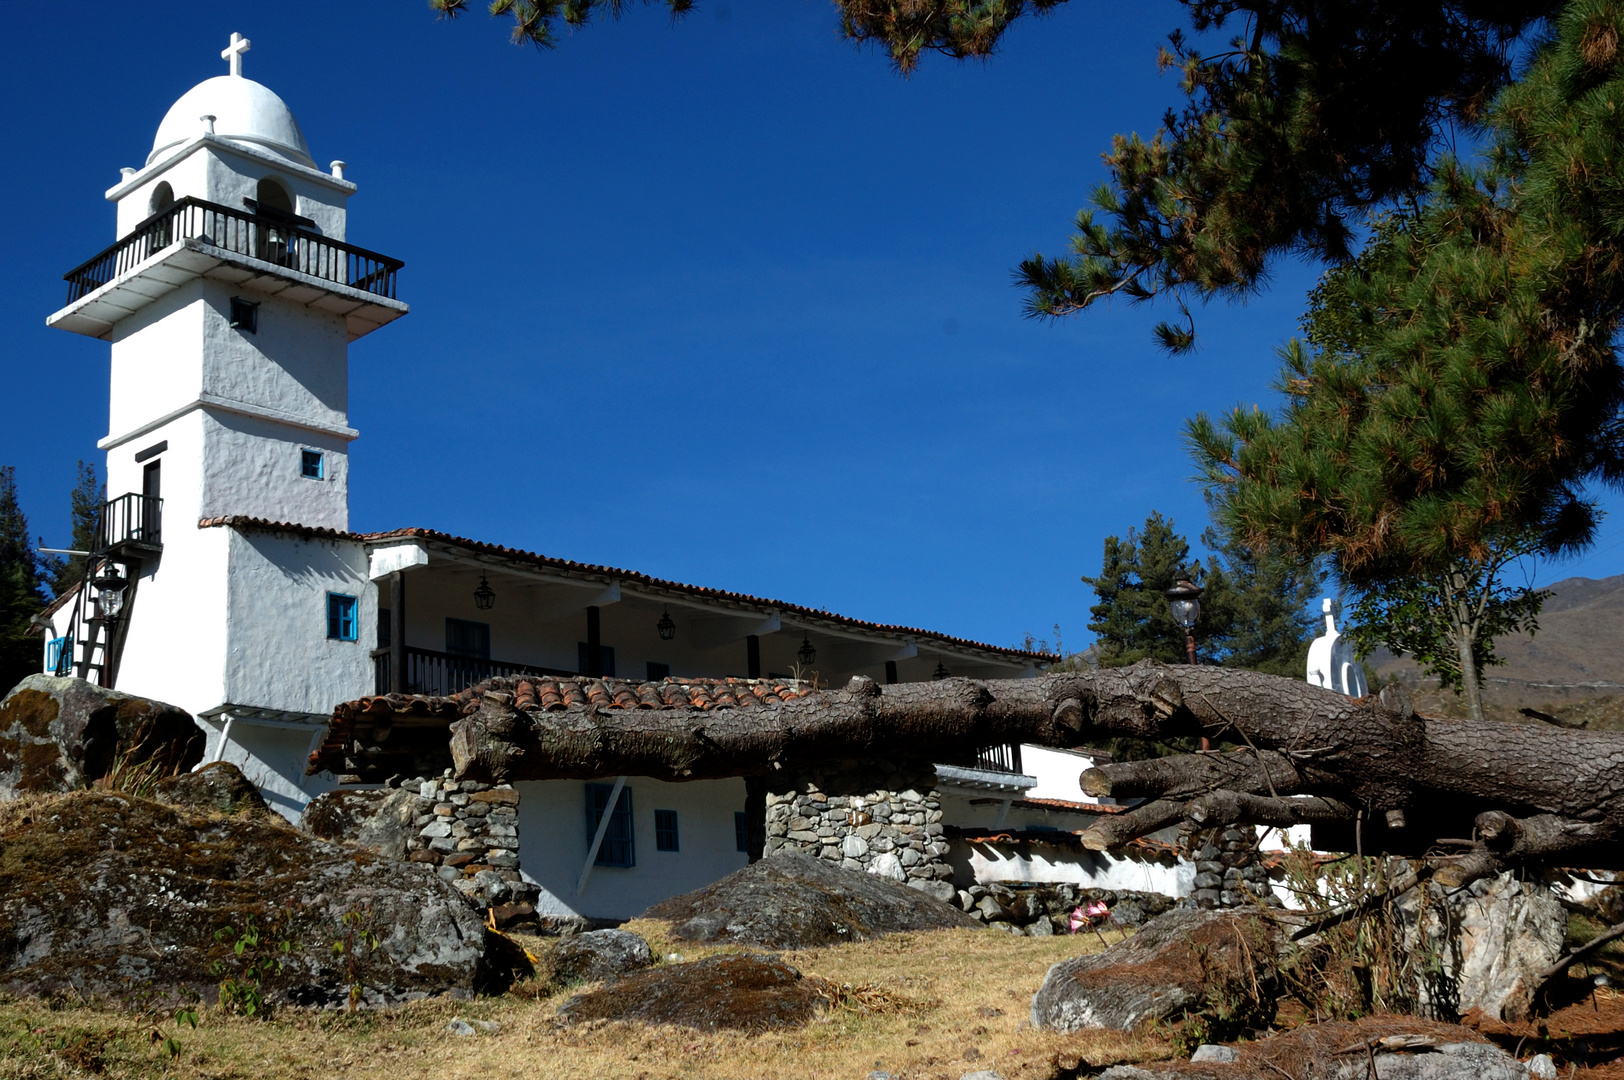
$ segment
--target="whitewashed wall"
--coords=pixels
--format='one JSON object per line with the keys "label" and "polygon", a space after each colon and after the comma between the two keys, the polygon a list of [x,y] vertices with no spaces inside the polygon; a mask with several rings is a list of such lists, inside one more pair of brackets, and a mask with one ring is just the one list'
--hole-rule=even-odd
{"label": "whitewashed wall", "polygon": [[[747,854],[736,850],[735,812],[745,809],[745,783],[740,779],[670,783],[644,777],[629,777],[626,784],[633,792],[635,867],[629,868],[594,867],[583,895],[574,893],[591,840],[586,831],[585,782],[581,781],[534,781],[514,784],[520,794],[519,829],[521,868],[526,877],[544,888],[537,909],[541,915],[581,915],[589,918],[620,919],[634,917],[659,900],[703,887],[747,865]],[[656,851],[654,810],[671,809],[678,812],[680,852]],[[613,783],[613,777],[596,782]]]}
{"label": "whitewashed wall", "polygon": [[1037,845],[972,845],[956,840],[948,857],[956,870],[955,881],[962,888],[967,880],[986,885],[994,882],[1073,883],[1089,888],[1151,892],[1174,897],[1185,897],[1193,891],[1194,865],[1182,859],[1171,865],[1084,850],[1080,848]]}
{"label": "whitewashed wall", "polygon": [[196,465],[203,442],[203,415],[192,411],[141,438],[108,452],[108,492],[113,496],[140,490],[143,464],[134,462],[134,454],[162,440],[170,445],[156,460],[162,460],[164,509],[162,558],[144,566],[130,606],[130,621],[117,684],[120,690],[169,702],[196,714],[223,701],[228,609],[227,590],[230,538],[224,529],[198,529],[199,472]]}
{"label": "whitewashed wall", "polygon": [[[199,531],[222,533],[230,538],[229,636],[223,700],[236,704],[328,715],[336,704],[371,693],[372,665],[369,655],[376,628],[375,590],[368,588],[367,565],[363,545],[352,541],[303,538],[288,534],[219,528]],[[328,639],[327,596],[329,591],[357,597],[357,641]]]}

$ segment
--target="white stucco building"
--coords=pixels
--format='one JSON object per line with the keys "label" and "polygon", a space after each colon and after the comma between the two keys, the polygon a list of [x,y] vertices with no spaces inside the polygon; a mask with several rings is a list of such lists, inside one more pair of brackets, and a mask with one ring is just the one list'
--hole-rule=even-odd
{"label": "white stucco building", "polygon": [[[1053,657],[550,557],[416,528],[357,534],[348,525],[348,463],[348,344],[409,313],[396,291],[403,262],[349,243],[347,207],[357,189],[340,160],[319,168],[293,114],[277,94],[241,74],[248,42],[233,34],[226,73],[185,92],[161,120],[146,160],[105,193],[118,210],[112,246],[67,274],[68,298],[47,324],[110,345],[106,505],[86,584],[46,612],[43,668],[177,704],[196,716],[209,737],[205,761],[234,761],[288,818],[339,778],[306,775],[306,763],[337,704],[379,692],[450,694],[491,675],[527,672],[635,677],[814,675],[832,685],[861,673],[887,683],[954,675],[1019,678]],[[638,850],[649,853],[637,874],[601,875],[573,903],[597,916],[629,915],[658,898],[707,883],[746,862],[736,831],[743,781],[661,785],[632,778]],[[525,791],[523,865],[544,880],[574,880],[591,837],[581,835],[583,783],[548,782]],[[654,813],[681,811],[683,858],[666,860]]]}

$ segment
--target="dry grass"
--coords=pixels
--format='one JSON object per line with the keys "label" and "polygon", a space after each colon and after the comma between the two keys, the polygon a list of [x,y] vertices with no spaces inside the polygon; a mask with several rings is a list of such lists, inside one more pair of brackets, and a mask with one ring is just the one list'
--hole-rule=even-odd
{"label": "dry grass", "polygon": [[[1091,1032],[1068,1036],[1030,1030],[1029,1002],[1052,962],[1101,948],[1092,936],[1029,939],[988,931],[954,930],[896,935],[879,940],[784,954],[804,974],[820,976],[840,988],[837,1002],[805,1029],[751,1036],[607,1023],[566,1026],[555,1020],[555,1007],[585,986],[551,990],[524,983],[513,994],[471,1003],[432,1002],[372,1015],[316,1014],[285,1010],[266,1023],[202,1012],[197,1030],[180,1029],[181,1054],[172,1061],[151,1037],[155,1027],[171,1035],[173,1022],[110,1009],[0,999],[0,1076],[17,1080],[90,1076],[214,1080],[313,1080],[337,1075],[395,1080],[575,1076],[612,1080],[789,1078],[859,1078],[878,1068],[906,1078],[950,1078],[992,1067],[1008,1080],[1047,1078],[1080,1059],[1095,1063],[1164,1058],[1172,1052],[1165,1036]],[[660,955],[679,950],[690,960],[722,950],[669,941],[662,923],[632,923]],[[456,1037],[443,1030],[453,1016],[499,1021],[501,1029],[490,1036]],[[525,942],[543,954],[547,944],[530,938]]]}

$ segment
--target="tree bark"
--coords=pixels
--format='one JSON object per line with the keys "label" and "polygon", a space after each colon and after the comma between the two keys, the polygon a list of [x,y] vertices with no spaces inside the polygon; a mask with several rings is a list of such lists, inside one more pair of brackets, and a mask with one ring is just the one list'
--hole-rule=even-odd
{"label": "tree bark", "polygon": [[[1206,736],[1236,749],[1100,766],[1081,778],[1088,791],[1149,801],[1096,827],[1084,841],[1109,846],[1162,827],[1180,817],[1273,825],[1302,821],[1332,828],[1363,812],[1362,849],[1426,857],[1452,880],[1553,860],[1560,865],[1624,870],[1624,734],[1420,717],[1397,687],[1358,701],[1291,679],[1216,667],[1145,663],[1126,668],[986,682],[964,679],[880,686],[868,679],[776,704],[731,708],[574,706],[541,708],[518,680],[493,680],[460,699],[371,699],[339,707],[325,755],[343,739],[362,746],[367,723],[390,727],[434,712],[450,720],[452,757],[459,777],[490,781],[641,775],[673,780],[769,776],[785,766],[853,758],[881,758],[924,748],[940,762],[994,744],[1019,742],[1068,748],[1115,735],[1158,739]],[[1471,847],[1437,842],[1476,834]]]}

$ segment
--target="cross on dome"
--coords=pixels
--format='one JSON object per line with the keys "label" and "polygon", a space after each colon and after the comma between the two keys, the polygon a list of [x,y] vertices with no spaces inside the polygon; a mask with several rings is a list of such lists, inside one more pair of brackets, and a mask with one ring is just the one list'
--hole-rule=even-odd
{"label": "cross on dome", "polygon": [[242,55],[251,49],[251,40],[242,37],[238,32],[232,32],[229,46],[221,52],[221,57],[228,60],[230,65],[229,75],[236,77],[242,77]]}

